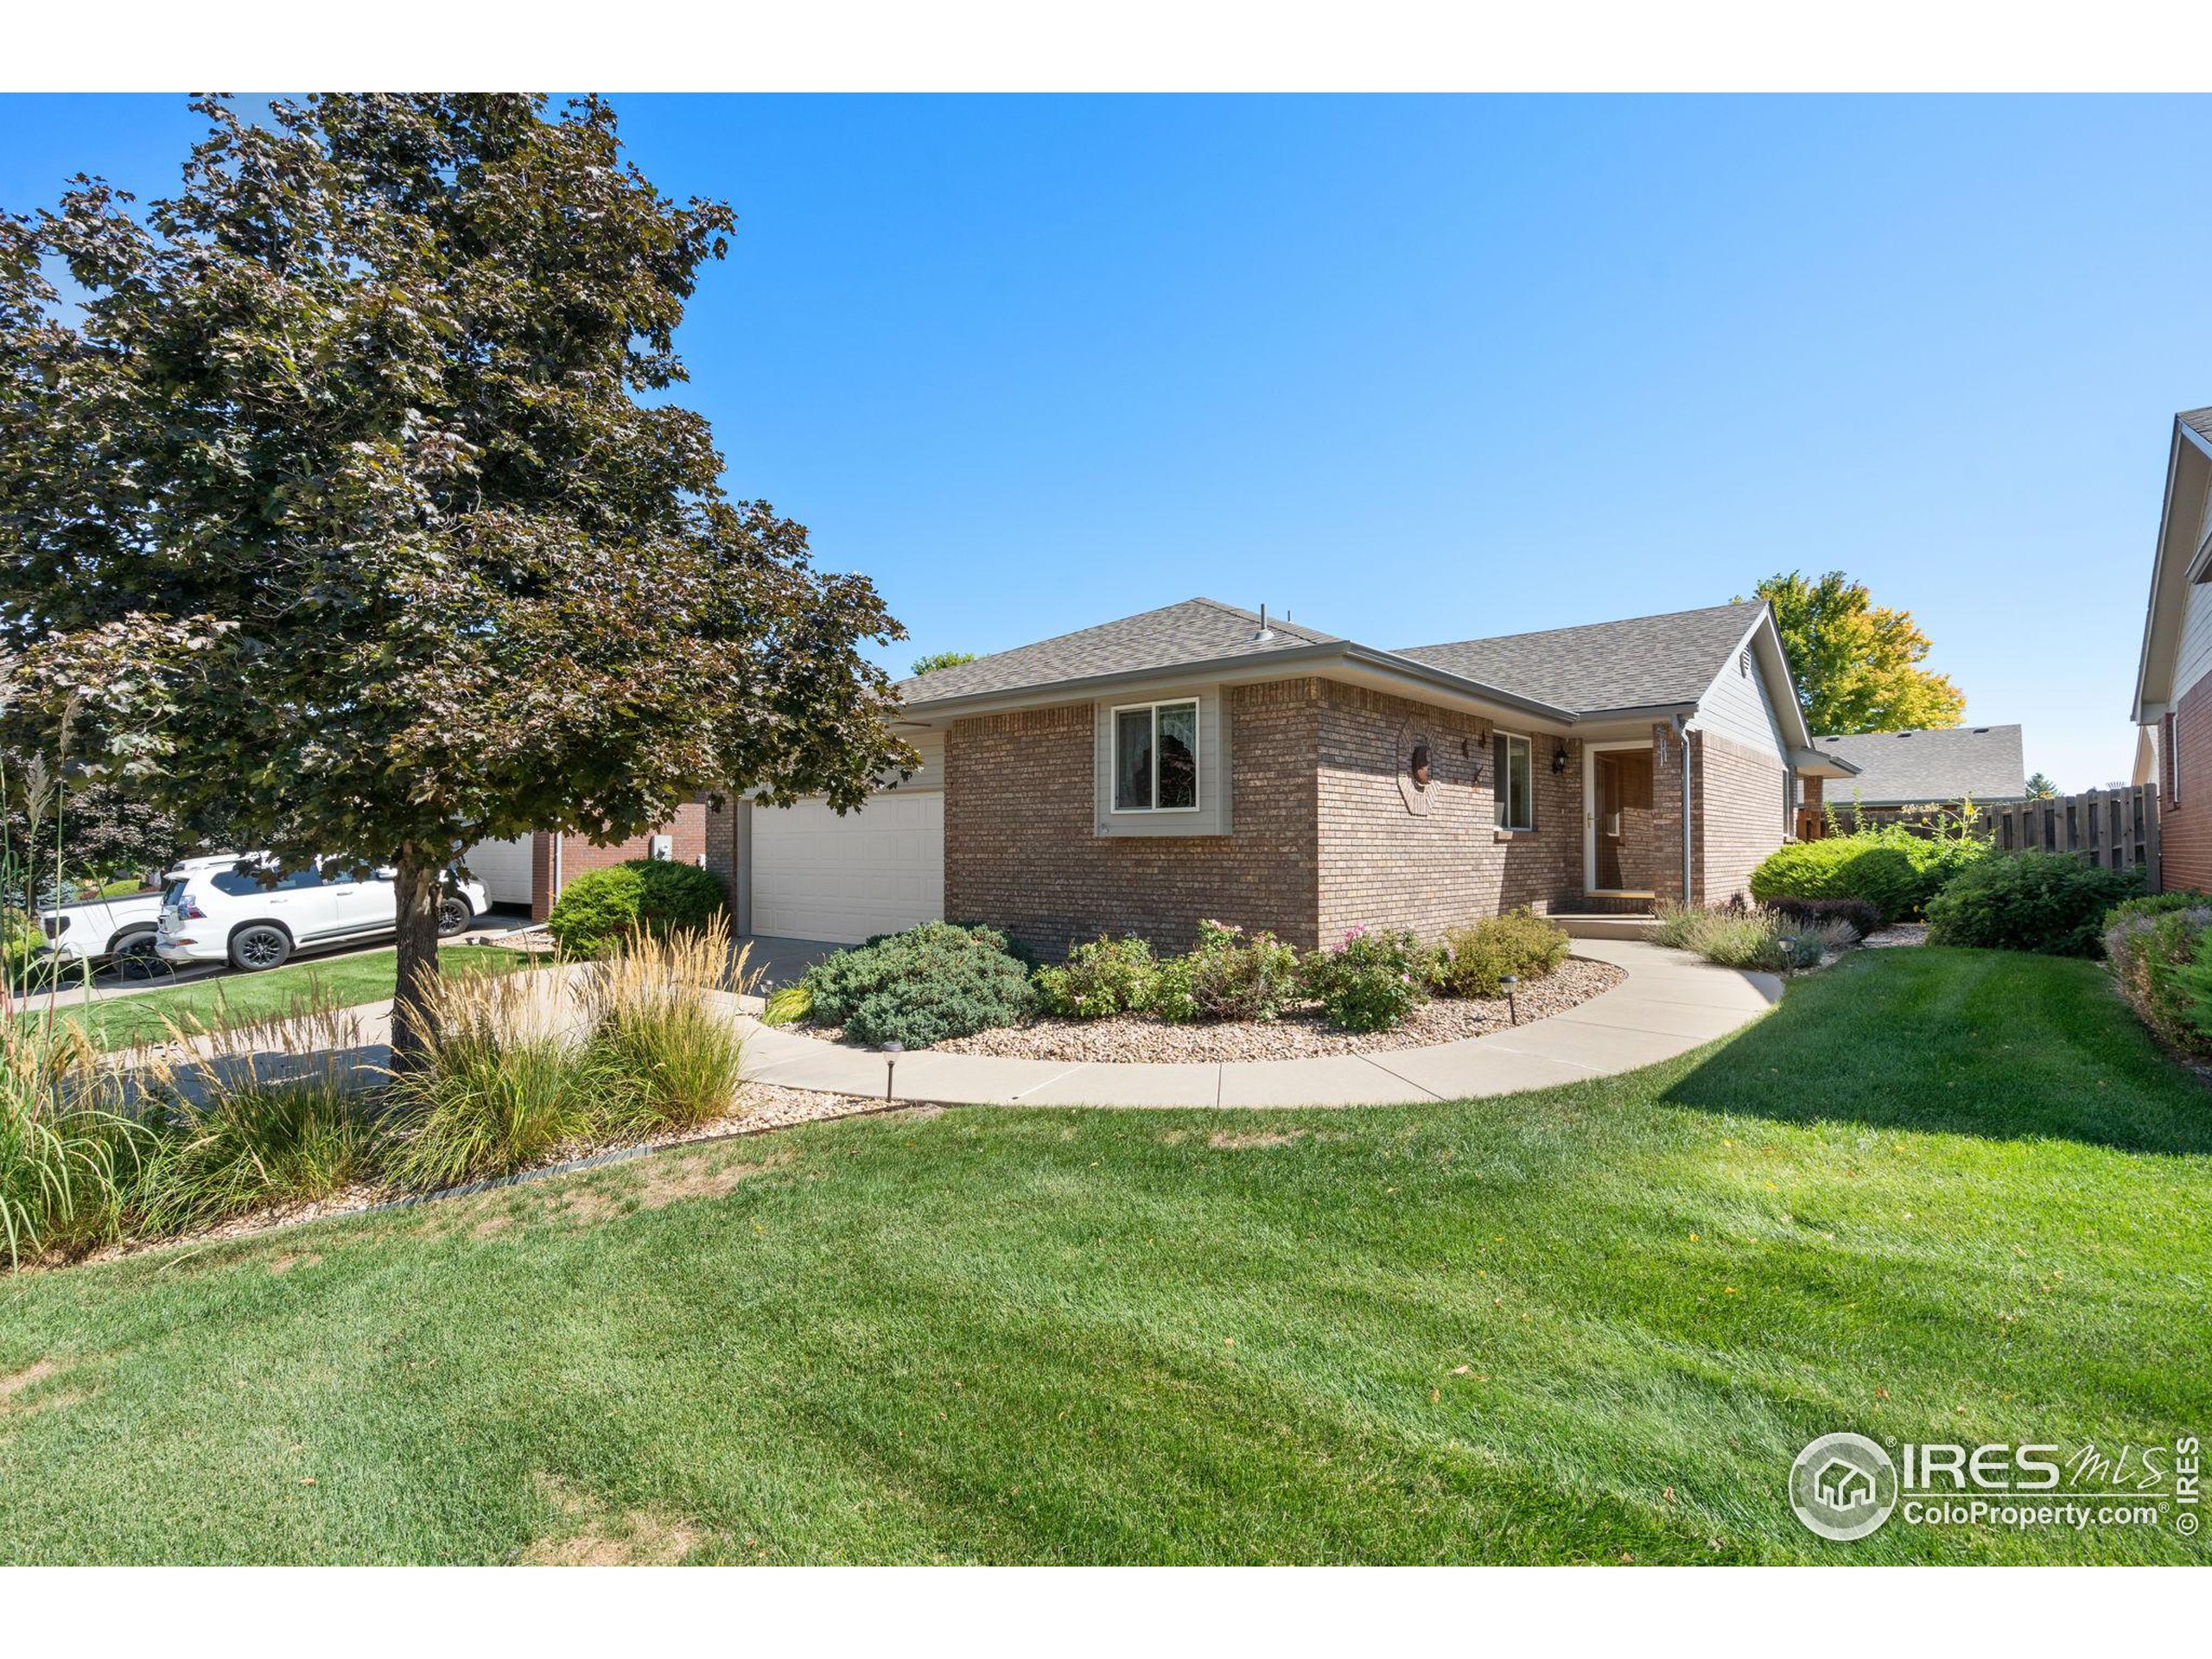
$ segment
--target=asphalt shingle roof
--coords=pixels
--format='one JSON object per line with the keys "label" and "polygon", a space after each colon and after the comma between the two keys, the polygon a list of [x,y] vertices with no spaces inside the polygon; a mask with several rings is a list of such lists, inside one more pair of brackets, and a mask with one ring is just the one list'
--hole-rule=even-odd
{"label": "asphalt shingle roof", "polygon": [[1260,640],[1258,614],[1207,599],[1195,599],[984,657],[976,661],[901,681],[895,690],[908,703],[1017,691],[1067,681],[1154,670],[1312,645],[1344,643],[1336,637],[1269,617],[1270,639]]}
{"label": "asphalt shingle roof", "polygon": [[2179,412],[2177,417],[2181,423],[2202,437],[2212,440],[2212,406],[2196,410]]}
{"label": "asphalt shingle roof", "polygon": [[1697,702],[1757,618],[1762,602],[1752,601],[1707,608],[1560,629],[1402,649],[1398,655],[1535,700],[1581,713]]}
{"label": "asphalt shingle roof", "polygon": [[1830,785],[1830,798],[1841,805],[1853,797],[1866,804],[1922,804],[1971,798],[1978,802],[2021,798],[2024,793],[2022,728],[2018,724],[1815,737],[1815,747],[1859,766],[1858,776]]}

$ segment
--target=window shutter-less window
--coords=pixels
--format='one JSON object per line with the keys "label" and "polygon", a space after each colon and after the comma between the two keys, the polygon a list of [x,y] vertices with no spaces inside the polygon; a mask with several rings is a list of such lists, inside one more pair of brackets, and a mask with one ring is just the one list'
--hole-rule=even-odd
{"label": "window shutter-less window", "polygon": [[1495,821],[1497,829],[1505,829],[1509,823],[1509,775],[1506,739],[1501,734],[1494,734],[1492,766]]}

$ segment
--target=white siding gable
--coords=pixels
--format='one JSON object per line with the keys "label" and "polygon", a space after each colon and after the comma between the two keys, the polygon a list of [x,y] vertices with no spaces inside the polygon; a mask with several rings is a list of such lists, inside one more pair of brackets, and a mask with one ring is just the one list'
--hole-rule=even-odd
{"label": "white siding gable", "polygon": [[[2212,669],[2212,582],[2200,582],[2188,585],[2170,702],[2175,704]],[[2201,509],[2196,539],[2201,560],[2209,520],[2212,520],[2212,500]]]}
{"label": "white siding gable", "polygon": [[[1700,701],[1694,722],[1699,728],[1750,748],[1786,758],[1788,753],[1756,647],[1748,644],[1732,657]],[[1748,655],[1748,674],[1741,666]]]}

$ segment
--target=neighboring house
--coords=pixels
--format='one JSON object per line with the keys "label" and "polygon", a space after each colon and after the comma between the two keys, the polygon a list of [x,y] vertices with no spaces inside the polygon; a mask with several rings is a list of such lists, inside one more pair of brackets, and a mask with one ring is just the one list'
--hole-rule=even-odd
{"label": "neighboring house", "polygon": [[1969,800],[1979,805],[2026,799],[2022,729],[2018,724],[1816,737],[1814,747],[1857,766],[1857,775],[1827,790],[1820,778],[1807,778],[1801,785],[1802,798],[1808,807],[1832,806],[1842,814],[1855,806],[1872,818],[1892,819],[1916,816],[1912,809],[1957,810]]}
{"label": "neighboring house", "polygon": [[580,874],[639,858],[660,857],[693,863],[704,863],[709,809],[703,797],[680,808],[676,817],[647,833],[609,846],[594,846],[585,836],[539,832],[507,840],[479,842],[466,849],[462,861],[470,874],[484,884],[493,905],[528,907],[534,919],[544,920],[565,885]]}
{"label": "neighboring house", "polygon": [[740,801],[707,817],[707,861],[729,881],[742,931],[848,942],[940,916],[998,925],[1044,952],[1110,931],[1185,947],[1203,918],[1269,930],[1301,947],[1335,942],[1355,925],[1411,929],[1425,936],[1517,905],[1552,912],[1646,910],[1656,899],[1718,903],[1744,892],[1751,868],[1787,838],[1798,775],[1848,777],[1851,766],[1814,752],[1769,610],[1758,601],[1532,634],[1386,651],[1198,598],[902,682],[903,734],[923,754],[923,768],[849,816],[812,801],[782,810]]}
{"label": "neighboring house", "polygon": [[2160,880],[2165,889],[2212,890],[2212,409],[2198,409],[2175,416],[2133,709],[2139,731],[2136,781],[2158,785]]}

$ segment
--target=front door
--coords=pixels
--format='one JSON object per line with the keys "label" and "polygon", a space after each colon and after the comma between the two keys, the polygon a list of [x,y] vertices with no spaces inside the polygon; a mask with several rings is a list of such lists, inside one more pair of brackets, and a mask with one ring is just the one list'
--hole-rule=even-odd
{"label": "front door", "polygon": [[1596,750],[1592,756],[1592,799],[1589,887],[1600,893],[1648,893],[1652,889],[1656,869],[1655,838],[1652,823],[1652,754],[1649,747]]}

